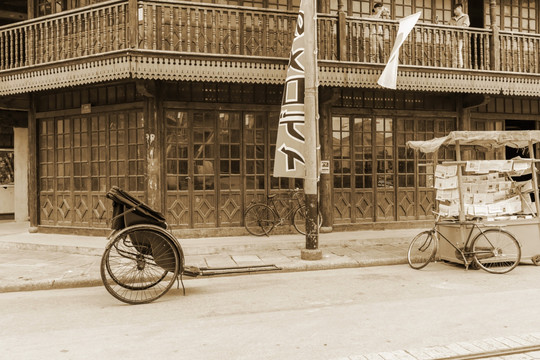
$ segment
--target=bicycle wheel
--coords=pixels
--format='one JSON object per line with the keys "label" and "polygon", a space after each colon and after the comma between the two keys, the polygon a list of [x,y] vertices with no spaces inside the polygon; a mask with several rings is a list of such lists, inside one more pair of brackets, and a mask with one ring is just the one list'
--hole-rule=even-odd
{"label": "bicycle wheel", "polygon": [[257,236],[268,235],[272,230],[277,222],[277,216],[271,207],[264,204],[254,204],[247,209],[244,216],[244,223],[245,227],[250,234]]}
{"label": "bicycle wheel", "polygon": [[125,229],[115,234],[108,244],[102,257],[100,270],[103,283],[108,292],[120,301],[131,304],[139,304],[148,303],[157,299],[166,293],[172,286],[182,268],[183,259],[177,245],[163,229],[146,225],[136,225]]}
{"label": "bicycle wheel", "polygon": [[[306,214],[307,210],[306,205],[302,205],[295,210],[293,217],[293,224],[296,230],[301,234],[305,235],[306,233]],[[322,216],[319,212],[318,217],[318,226],[319,230],[322,225]]]}
{"label": "bicycle wheel", "polygon": [[409,265],[414,269],[418,270],[423,268],[434,259],[437,249],[437,244],[436,240],[433,235],[433,231],[427,230],[418,234],[411,242],[408,249],[407,258]]}
{"label": "bicycle wheel", "polygon": [[473,240],[471,248],[473,255],[474,261],[479,267],[488,272],[501,274],[509,272],[518,265],[521,257],[521,251],[519,243],[512,234],[504,230],[495,228],[486,230],[477,234]]}

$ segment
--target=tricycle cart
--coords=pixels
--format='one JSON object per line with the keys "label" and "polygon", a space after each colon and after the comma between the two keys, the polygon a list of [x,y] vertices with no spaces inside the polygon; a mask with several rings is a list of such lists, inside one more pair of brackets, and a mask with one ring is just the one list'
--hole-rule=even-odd
{"label": "tricycle cart", "polygon": [[171,288],[175,281],[181,283],[185,294],[185,288],[181,276],[204,276],[281,270],[276,265],[261,265],[220,268],[185,266],[182,247],[171,231],[167,228],[167,224],[163,215],[121,189],[113,186],[106,196],[113,201],[113,215],[111,223],[112,233],[108,236],[109,241],[102,257],[100,270],[103,283],[108,292],[119,300],[131,304],[137,304],[148,303],[157,299],[163,295]]}
{"label": "tricycle cart", "polygon": [[[540,131],[454,131],[443,137],[425,141],[410,141],[406,144],[414,150],[433,154],[434,168],[433,186],[436,191],[437,214],[445,221],[437,221],[437,231],[448,241],[439,243],[438,259],[469,265],[462,253],[472,254],[471,249],[465,248],[470,245],[469,239],[477,234],[472,224],[503,229],[518,240],[521,250],[521,261],[531,261],[536,265],[540,265],[540,206],[536,163],[540,161],[535,159],[534,144],[540,143]],[[438,162],[436,154],[441,146],[454,146],[457,160]],[[529,158],[504,159],[504,147],[528,150]],[[491,156],[492,160],[476,160],[466,151],[474,149],[487,152],[486,157]],[[461,253],[456,249],[465,249]]]}

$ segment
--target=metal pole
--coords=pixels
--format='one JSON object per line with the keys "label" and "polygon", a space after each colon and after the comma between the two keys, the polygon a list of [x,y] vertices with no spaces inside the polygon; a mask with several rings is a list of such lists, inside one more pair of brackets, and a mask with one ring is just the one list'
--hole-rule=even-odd
{"label": "metal pole", "polygon": [[306,140],[305,145],[306,152],[305,157],[306,175],[304,183],[305,201],[307,207],[306,218],[306,248],[301,251],[301,258],[305,260],[317,260],[322,259],[322,251],[318,249],[319,244],[318,223],[318,193],[317,189],[318,177],[317,151],[318,121],[318,110],[317,65],[316,59],[317,55],[316,0],[305,0],[307,3],[304,16],[305,50],[305,93],[304,97],[305,127],[304,126]]}

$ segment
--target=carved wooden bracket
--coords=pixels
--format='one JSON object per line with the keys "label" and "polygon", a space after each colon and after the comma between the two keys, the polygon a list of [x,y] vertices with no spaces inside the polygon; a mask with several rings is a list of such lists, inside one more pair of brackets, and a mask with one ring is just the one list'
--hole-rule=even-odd
{"label": "carved wooden bracket", "polygon": [[336,100],[338,100],[339,99],[341,95],[337,88],[331,87],[320,87],[319,92],[319,100],[322,105],[327,104],[334,104]]}
{"label": "carved wooden bracket", "polygon": [[136,88],[138,92],[139,93],[144,96],[149,98],[153,98],[156,97],[156,84],[155,80],[137,80],[136,83]]}
{"label": "carved wooden bracket", "polygon": [[472,108],[481,106],[487,104],[491,99],[492,98],[488,95],[484,94],[464,94],[463,96],[463,100],[462,104],[464,109]]}

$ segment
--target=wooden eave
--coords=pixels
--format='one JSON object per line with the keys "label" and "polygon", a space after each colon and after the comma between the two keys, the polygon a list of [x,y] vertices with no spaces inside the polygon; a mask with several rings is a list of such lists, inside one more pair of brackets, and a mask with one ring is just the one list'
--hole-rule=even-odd
{"label": "wooden eave", "polygon": [[[284,84],[286,75],[287,60],[282,58],[269,58],[158,51],[138,50],[121,50],[113,52],[86,57],[82,60],[68,60],[0,72],[0,96],[31,93],[39,91],[127,79],[143,79],[177,81],[199,81],[271,84]],[[463,70],[448,68],[437,68],[399,65],[397,87],[400,90],[457,93],[500,94],[519,96],[540,96],[540,75],[508,72],[500,72],[485,70]],[[319,61],[318,66],[319,71],[318,78],[319,86],[362,88],[380,88],[376,82],[385,65],[336,61]]]}

